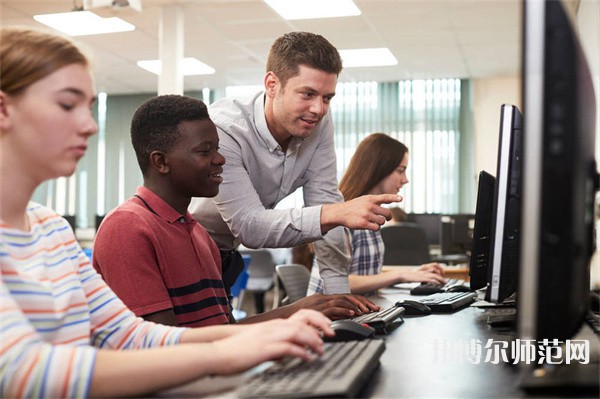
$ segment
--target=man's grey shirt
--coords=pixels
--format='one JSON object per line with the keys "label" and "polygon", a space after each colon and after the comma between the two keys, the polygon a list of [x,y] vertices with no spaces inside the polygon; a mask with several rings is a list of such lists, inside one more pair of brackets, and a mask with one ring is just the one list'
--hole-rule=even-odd
{"label": "man's grey shirt", "polygon": [[[350,259],[348,236],[343,227],[333,229],[323,236],[321,232],[320,214],[322,204],[342,202],[343,198],[337,187],[336,164],[332,121],[329,113],[319,122],[310,136],[304,139],[293,138],[285,154],[268,129],[264,109],[264,92],[249,98],[226,98],[209,105],[209,114],[218,129],[220,152],[227,160],[223,168],[223,182],[215,198],[193,198],[189,209],[196,219],[206,228],[221,250],[235,249],[240,242],[246,247],[263,248],[292,247],[306,242],[315,241],[315,253],[321,276],[324,280],[324,293],[349,293],[347,273]],[[304,208],[296,209],[274,210],[275,205],[299,187],[303,187]]]}

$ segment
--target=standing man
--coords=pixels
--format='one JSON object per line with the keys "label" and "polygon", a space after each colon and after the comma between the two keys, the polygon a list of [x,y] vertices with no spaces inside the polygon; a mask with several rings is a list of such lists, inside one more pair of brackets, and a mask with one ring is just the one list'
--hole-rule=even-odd
{"label": "standing man", "polygon": [[[208,231],[219,247],[223,261],[224,284],[229,288],[243,267],[241,256],[234,250],[241,243],[250,248],[289,247],[311,241],[315,241],[315,253],[326,294],[349,293],[348,270],[350,260],[349,241],[344,228],[377,230],[392,214],[380,204],[402,201],[399,195],[364,196],[345,203],[337,187],[333,126],[329,106],[335,92],[338,76],[342,69],[342,61],[336,48],[322,36],[306,32],[290,32],[277,39],[270,49],[264,81],[265,91],[245,99],[222,99],[209,106],[209,113],[217,128],[220,141],[220,152],[227,158],[219,194],[213,198],[195,198],[190,205],[190,212]],[[276,204],[299,187],[303,187],[304,209],[274,210]]]}

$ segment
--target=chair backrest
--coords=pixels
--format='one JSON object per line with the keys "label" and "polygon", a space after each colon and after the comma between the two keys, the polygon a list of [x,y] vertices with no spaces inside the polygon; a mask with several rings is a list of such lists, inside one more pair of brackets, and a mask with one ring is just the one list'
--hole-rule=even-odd
{"label": "chair backrest", "polygon": [[431,259],[427,237],[423,228],[413,223],[401,223],[394,225],[386,226],[381,229],[382,238],[385,246],[384,261],[384,265],[418,265],[430,262]]}
{"label": "chair backrest", "polygon": [[248,267],[248,271],[250,278],[260,278],[267,277],[272,278],[274,273],[276,264],[270,251],[266,249],[258,249],[254,250],[242,250],[239,252],[243,255],[249,255],[251,259]]}
{"label": "chair backrest", "polygon": [[303,265],[295,264],[276,265],[276,273],[280,280],[287,295],[287,299],[286,303],[290,304],[306,296],[308,286],[310,278],[310,271]]}
{"label": "chair backrest", "polygon": [[239,297],[242,290],[246,288],[249,277],[248,270],[251,258],[249,255],[242,255],[244,263],[244,267],[242,271],[230,289],[231,295],[234,298]]}

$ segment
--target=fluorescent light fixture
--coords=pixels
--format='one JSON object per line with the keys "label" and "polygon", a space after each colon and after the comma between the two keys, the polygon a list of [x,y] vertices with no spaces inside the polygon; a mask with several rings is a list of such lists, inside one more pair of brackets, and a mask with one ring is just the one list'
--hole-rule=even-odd
{"label": "fluorescent light fixture", "polygon": [[[182,59],[182,71],[184,76],[197,75],[207,75],[215,73],[215,69],[203,63],[197,59],[188,57]],[[143,60],[137,62],[137,65],[142,68],[157,75],[160,75],[162,68],[162,62],[159,60]]]}
{"label": "fluorescent light fixture", "polygon": [[128,31],[133,31],[135,26],[117,17],[103,18],[89,11],[74,11],[62,13],[34,15],[34,19],[41,23],[64,33],[70,36],[77,36],[101,34]]}
{"label": "fluorescent light fixture", "polygon": [[141,13],[142,9],[141,0],[83,0],[83,9],[88,10],[94,8],[107,8],[111,7],[116,8],[122,8],[129,7]]}
{"label": "fluorescent light fixture", "polygon": [[286,20],[313,19],[352,16],[362,15],[360,9],[356,6],[352,0],[263,0]]}
{"label": "fluorescent light fixture", "polygon": [[345,68],[360,67],[385,66],[397,65],[398,61],[397,60],[388,48],[371,48],[369,49],[362,49],[340,50],[339,52],[343,61],[343,65]]}

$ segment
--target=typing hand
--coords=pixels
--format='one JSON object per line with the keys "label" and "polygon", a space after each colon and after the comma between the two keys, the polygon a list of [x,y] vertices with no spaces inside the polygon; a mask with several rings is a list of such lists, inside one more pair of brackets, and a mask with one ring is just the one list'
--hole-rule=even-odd
{"label": "typing hand", "polygon": [[314,294],[301,299],[292,305],[301,308],[311,309],[319,311],[332,320],[343,319],[379,310],[381,308],[376,305],[363,296],[347,294],[336,294],[330,295],[318,294]]}
{"label": "typing hand", "polygon": [[330,321],[320,313],[309,310],[304,310],[287,319],[277,319],[255,324],[243,326],[238,333],[226,338],[213,342],[214,350],[213,372],[219,374],[234,374],[248,369],[265,361],[278,359],[288,356],[298,357],[306,361],[314,359],[315,355],[320,356],[324,353],[323,341],[321,337],[321,330],[332,336],[333,331],[329,325]]}

